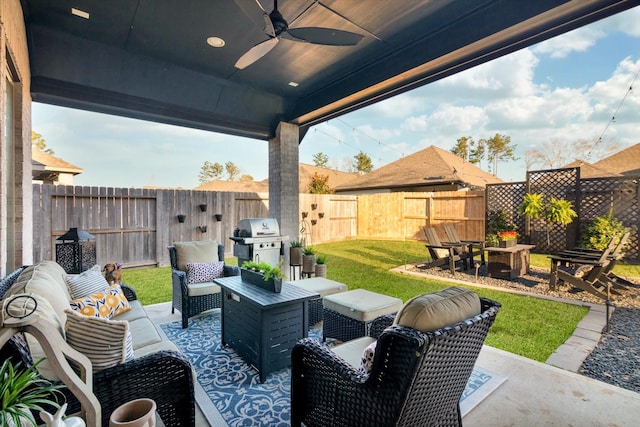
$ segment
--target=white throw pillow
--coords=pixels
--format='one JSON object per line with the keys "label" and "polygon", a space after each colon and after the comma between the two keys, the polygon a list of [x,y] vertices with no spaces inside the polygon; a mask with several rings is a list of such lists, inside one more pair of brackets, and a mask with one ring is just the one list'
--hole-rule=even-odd
{"label": "white throw pillow", "polygon": [[134,358],[132,338],[127,321],[112,320],[96,317],[84,316],[68,308],[67,312],[66,337],[67,343],[73,348],[89,358],[95,372],[123,363]]}
{"label": "white throw pillow", "polygon": [[373,363],[377,341],[374,341],[365,348],[362,355],[361,361],[360,370],[368,374],[372,371]]}
{"label": "white throw pillow", "polygon": [[94,293],[104,291],[109,285],[101,272],[101,269],[99,265],[95,265],[94,267],[79,274],[71,274],[67,275],[66,280],[72,299],[81,298]]}

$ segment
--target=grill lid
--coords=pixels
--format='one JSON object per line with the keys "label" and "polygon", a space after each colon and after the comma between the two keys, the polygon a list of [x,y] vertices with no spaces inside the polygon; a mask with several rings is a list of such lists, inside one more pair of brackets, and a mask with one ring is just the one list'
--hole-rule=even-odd
{"label": "grill lid", "polygon": [[242,219],[238,222],[237,229],[237,237],[280,237],[280,232],[278,223],[275,218],[248,218],[246,219]]}

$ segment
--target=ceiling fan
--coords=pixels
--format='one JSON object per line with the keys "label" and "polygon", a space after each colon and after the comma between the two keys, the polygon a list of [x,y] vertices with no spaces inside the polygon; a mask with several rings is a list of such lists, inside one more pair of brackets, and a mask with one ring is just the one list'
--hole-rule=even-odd
{"label": "ceiling fan", "polygon": [[[274,6],[271,12],[267,13],[258,0],[235,0],[237,5],[242,9],[245,14],[260,26],[264,25],[263,32],[267,35],[268,39],[255,45],[241,56],[235,63],[236,68],[243,69],[257,61],[273,49],[278,43],[281,38],[299,42],[333,46],[349,46],[356,45],[364,36],[356,33],[324,27],[311,27],[289,28],[288,23],[277,9],[277,0],[274,0]],[[296,20],[310,8],[308,8],[293,20]],[[335,13],[334,11],[318,2],[321,5]]]}

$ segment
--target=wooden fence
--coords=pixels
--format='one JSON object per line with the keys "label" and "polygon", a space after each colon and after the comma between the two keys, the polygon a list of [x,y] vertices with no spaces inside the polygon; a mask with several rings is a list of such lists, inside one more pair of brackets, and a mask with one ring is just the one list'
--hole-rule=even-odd
{"label": "wooden fence", "polygon": [[[55,258],[55,240],[73,226],[96,236],[97,263],[101,265],[108,262],[121,262],[125,267],[164,266],[169,264],[167,246],[175,241],[216,240],[225,244],[227,254],[233,254],[233,243],[229,238],[240,219],[268,217],[268,195],[259,193],[241,193],[162,189],[136,189],[47,185],[33,184],[34,261]],[[444,236],[439,226],[444,223],[454,224],[462,238],[481,240],[484,236],[484,192],[393,193],[353,196],[300,194],[300,236],[289,236],[291,240],[301,240],[309,245],[326,242],[354,239],[397,240],[424,240],[421,227],[433,225]],[[184,222],[179,222],[178,215],[184,215]],[[207,205],[204,212],[199,205]],[[216,215],[222,215],[221,220],[217,220]]]}

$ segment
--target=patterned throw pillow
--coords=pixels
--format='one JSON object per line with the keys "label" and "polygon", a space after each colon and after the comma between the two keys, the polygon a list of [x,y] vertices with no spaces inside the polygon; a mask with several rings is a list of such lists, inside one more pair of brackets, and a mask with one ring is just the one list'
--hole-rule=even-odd
{"label": "patterned throw pillow", "polygon": [[361,359],[361,363],[360,370],[368,374],[370,373],[372,369],[375,352],[377,341],[374,341],[366,347],[364,351]]}
{"label": "patterned throw pillow", "polygon": [[72,309],[77,311],[85,316],[96,317],[100,317],[110,319],[119,314],[130,310],[131,307],[124,294],[119,284],[113,284],[102,291],[93,293],[82,298],[78,298],[71,301],[70,305]]}
{"label": "patterned throw pillow", "polygon": [[68,274],[66,280],[71,296],[75,299],[84,297],[91,294],[102,291],[109,286],[106,280],[102,274],[101,269],[99,265],[95,265],[94,267],[79,274]]}
{"label": "patterned throw pillow", "polygon": [[130,360],[134,358],[131,334],[129,330],[129,325],[127,321],[110,320],[101,318],[84,316],[68,309],[64,311],[67,315],[66,332],[66,341],[70,346],[84,355],[91,361],[94,372],[102,370]]}
{"label": "patterned throw pillow", "polygon": [[203,283],[210,282],[217,278],[223,277],[223,273],[224,261],[218,261],[220,262],[208,263],[186,263],[187,281],[188,284]]}

